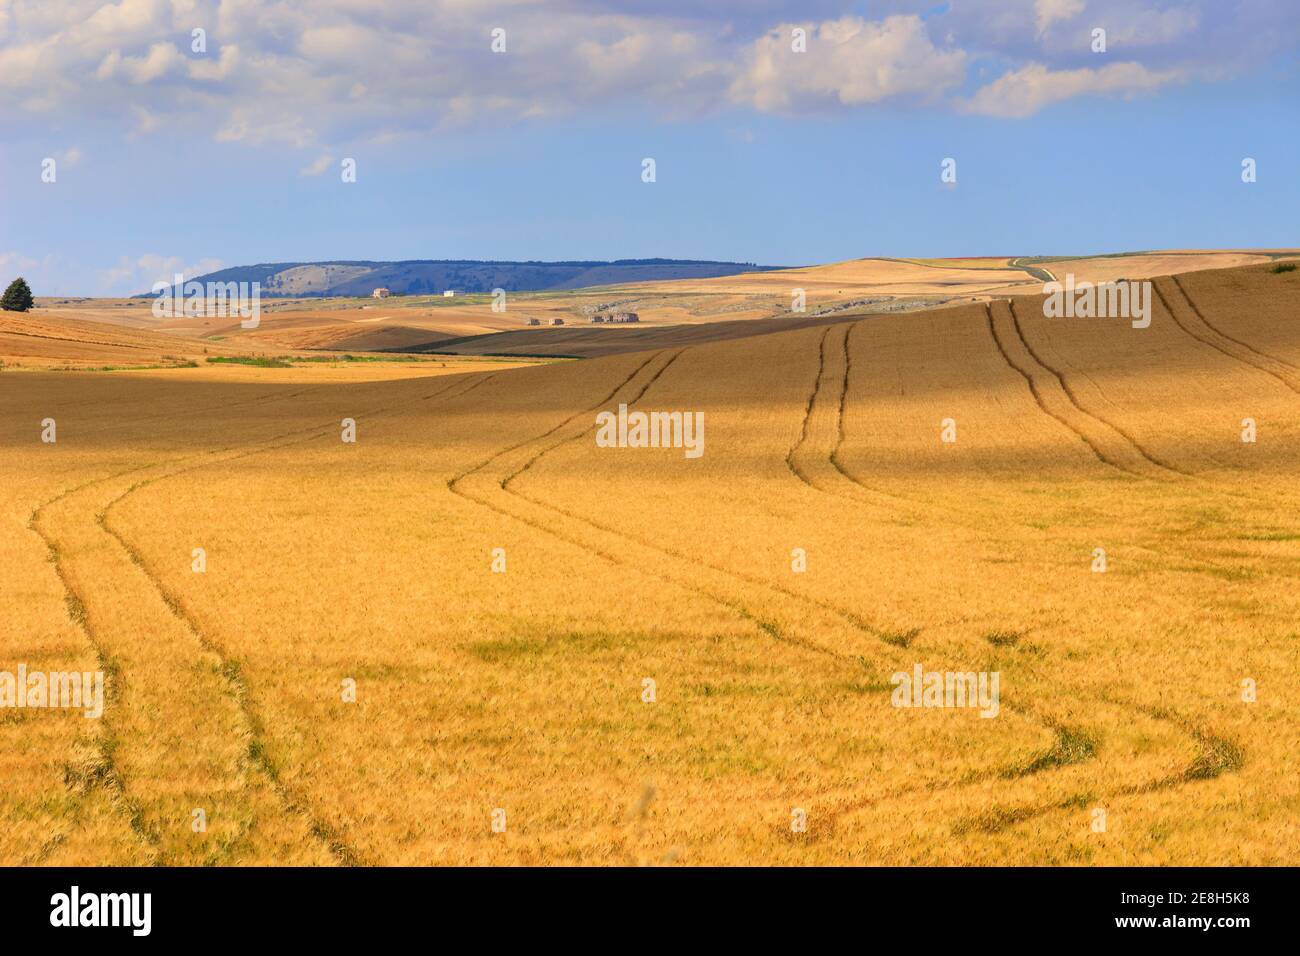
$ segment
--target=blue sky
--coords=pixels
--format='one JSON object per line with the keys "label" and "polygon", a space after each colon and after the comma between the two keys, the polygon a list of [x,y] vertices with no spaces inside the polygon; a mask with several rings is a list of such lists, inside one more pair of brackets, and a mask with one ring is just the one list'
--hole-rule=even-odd
{"label": "blue sky", "polygon": [[[425,258],[600,259],[656,256],[802,264],[872,255],[933,256],[1091,253],[1151,248],[1300,246],[1300,15],[1286,2],[1159,3],[1148,0],[1004,0],[998,3],[719,3],[705,15],[686,3],[213,3],[154,0],[31,5],[0,0],[0,100],[8,125],[0,153],[0,274],[25,274],[38,294],[130,294],[172,275],[262,261]],[[956,186],[940,183],[940,162],[957,160]],[[506,30],[506,52],[489,50],[494,24]],[[1257,161],[1257,182],[1240,180],[1245,156]],[[342,159],[356,159],[356,183],[340,179]],[[204,25],[206,50],[194,52],[191,25]],[[644,157],[656,161],[656,182],[641,182]],[[1107,51],[1091,50],[1096,27],[1107,29]],[[55,182],[41,181],[44,160],[55,160]],[[806,51],[792,50],[795,28],[806,31]]]}

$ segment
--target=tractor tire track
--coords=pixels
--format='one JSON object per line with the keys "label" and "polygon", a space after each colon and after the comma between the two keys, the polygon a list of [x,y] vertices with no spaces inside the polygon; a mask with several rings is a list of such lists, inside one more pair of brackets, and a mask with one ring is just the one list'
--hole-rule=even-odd
{"label": "tractor tire track", "polygon": [[1090,437],[1089,432],[1095,429],[1085,416],[1080,416],[1076,405],[1071,401],[1059,382],[1053,381],[1056,386],[1045,398],[1047,387],[1035,378],[1033,357],[1024,347],[1022,337],[1014,338],[1020,345],[1018,358],[1013,358],[1007,346],[1012,339],[1005,328],[1000,337],[991,305],[985,304],[989,332],[999,353],[1005,362],[1024,379],[1034,400],[1042,412],[1059,423],[1088,448],[1099,461],[1126,474],[1142,477],[1142,473],[1127,468],[1117,457],[1109,457],[1105,450],[1107,442],[1099,437]]}
{"label": "tractor tire track", "polygon": [[[764,635],[814,653],[835,658],[862,667],[867,663],[862,657],[796,635],[751,611],[745,602],[730,596],[725,589],[707,587],[691,576],[654,570],[654,565],[674,556],[654,545],[632,538],[550,505],[539,502],[505,486],[524,469],[551,450],[586,433],[589,427],[584,422],[578,435],[570,436],[548,446],[543,441],[565,427],[611,403],[625,388],[634,387],[638,376],[662,353],[657,352],[631,372],[603,399],[586,410],[570,416],[558,425],[535,437],[512,445],[448,481],[448,489],[454,494],[504,517],[510,518],[592,554],[616,566],[630,568],[672,585],[678,586],[725,608],[751,623]],[[607,536],[619,537],[645,555],[642,560],[620,555],[581,533],[574,534],[508,506],[516,503],[557,514]],[[488,474],[488,466],[521,449],[525,453],[516,465]],[[642,395],[676,357],[676,355],[642,382],[637,394]],[[529,454],[529,445],[541,444],[539,451]]]}
{"label": "tractor tire track", "polygon": [[[574,439],[570,436],[540,450],[516,470],[503,479],[501,483],[502,490],[509,490],[509,484],[520,475],[527,471],[542,457],[549,452]],[[676,352],[652,374],[641,387],[635,396],[630,396],[626,403],[629,407],[641,398],[645,393],[677,360],[686,349],[681,349]]]}
{"label": "tractor tire track", "polygon": [[[1254,368],[1276,379],[1293,392],[1300,394],[1300,373],[1288,363],[1259,351],[1243,342],[1225,335],[1208,322],[1192,302],[1175,278],[1172,282],[1155,279],[1152,284],[1162,305],[1177,325],[1190,337],[1234,361]],[[1175,299],[1182,299],[1181,303],[1175,308]]]}
{"label": "tractor tire track", "polygon": [[[1090,428],[1092,437],[1100,444],[1104,442],[1107,457],[1122,464],[1116,465],[1136,475],[1165,480],[1176,480],[1180,477],[1193,477],[1190,473],[1157,458],[1145,449],[1135,438],[1119,425],[1088,409],[1080,402],[1063,373],[1047,363],[1028,341],[1013,301],[1007,300],[992,305],[1004,305],[1024,355],[1055,380],[1060,390],[1078,414],[1072,416],[1071,428],[1083,434],[1082,427]],[[1004,347],[1009,343],[1015,349],[1015,343],[1008,337],[999,340]],[[1142,461],[1134,457],[1134,451]]]}
{"label": "tractor tire track", "polygon": [[664,349],[652,353],[631,372],[615,386],[608,395],[589,409],[570,415],[555,426],[538,436],[524,440],[499,451],[448,480],[449,487],[464,478],[486,467],[496,460],[529,444],[547,438],[584,415],[592,413],[612,401],[619,391],[635,378],[641,371],[662,354]]}
{"label": "tractor tire track", "polygon": [[[908,794],[970,787],[991,779],[1022,780],[1043,771],[1096,758],[1096,751],[1089,751],[1080,756],[1059,756],[1070,751],[1068,742],[1073,731],[1039,714],[1032,707],[1004,702],[1002,706],[1010,712],[1016,712],[1049,731],[1056,741],[1052,747],[1019,769],[990,768],[938,787],[914,786],[903,790]],[[810,603],[848,619],[857,629],[870,631],[870,627],[848,611],[788,589],[728,569],[720,568],[686,554],[654,544],[586,517],[515,491],[510,492],[537,506],[634,544],[695,565],[701,569],[716,571],[787,597]],[[681,585],[738,613],[747,620],[756,620],[743,602],[720,597],[712,589],[695,587],[672,576],[655,574],[663,579]],[[554,528],[480,501],[499,514],[514,518],[578,546],[590,549],[590,545],[558,532]],[[901,794],[892,793],[870,799],[837,806],[829,816],[832,823],[845,814],[884,802]],[[600,556],[614,564],[631,567],[653,574],[645,562],[623,559],[604,549],[592,549]],[[831,655],[846,662],[861,665],[862,659],[818,646],[815,642],[803,641],[799,646]],[[583,433],[563,439],[547,447],[528,460],[530,466],[545,454],[565,443],[582,437]],[[757,622],[763,631],[779,639],[789,640],[789,635],[769,622]],[[520,468],[499,481],[502,491],[509,491],[511,482],[525,469]],[[901,650],[907,646],[886,638],[884,642],[900,649],[895,654],[895,668],[903,665]],[[823,349],[819,372],[819,383],[814,386],[814,398],[821,393],[820,380],[825,368]],[[840,390],[838,408],[843,410],[846,387]],[[651,383],[641,386],[636,398],[643,396]],[[1053,804],[1042,809],[1046,813],[1057,806]],[[828,337],[824,333],[821,342],[823,347]],[[652,381],[663,372],[661,368]]]}
{"label": "tractor tire track", "polygon": [[[43,543],[64,593],[69,620],[85,639],[95,658],[97,667],[105,676],[103,711],[95,739],[95,765],[79,782],[83,791],[102,784],[110,795],[110,802],[125,818],[130,829],[142,845],[151,866],[160,863],[160,835],[146,822],[142,806],[129,795],[126,780],[115,759],[114,722],[109,714],[120,693],[121,668],[88,620],[83,595],[70,579],[62,552],[55,538],[41,526],[45,510],[95,482],[88,483],[71,488],[40,504],[29,515],[27,526]],[[70,785],[74,779],[70,764],[64,780]],[[45,848],[52,850],[55,844],[51,840]],[[124,472],[137,471],[139,467]]]}
{"label": "tractor tire track", "polygon": [[[1097,757],[1095,750],[1081,756],[1058,756],[1074,754],[1077,749],[1067,744],[1073,729],[1060,726],[1038,714],[1034,708],[1023,706],[1016,708],[1004,701],[1004,709],[1015,710],[1055,732],[1058,741],[1055,747],[1010,777],[1022,778],[1053,767],[1064,766]],[[800,446],[806,444],[811,434],[829,430],[826,426],[812,427],[809,423],[817,405],[817,399],[834,384],[826,381],[827,366],[825,348],[830,329],[821,340],[818,375],[805,414],[805,421],[800,440],[787,457],[787,463],[796,476],[817,490],[840,497],[852,497],[823,487],[813,482],[796,460]],[[902,796],[959,789],[997,777],[1009,778],[1005,772],[989,769],[939,787],[905,787],[896,792],[864,801],[854,801],[836,806],[830,816],[831,825],[843,815],[879,805]],[[849,344],[853,325],[848,327],[843,339],[844,357],[843,381],[839,390],[835,444],[826,456],[845,479],[858,483],[835,459],[846,437],[845,415],[851,358]],[[1068,801],[1016,808],[1006,819],[1020,820],[1074,806]],[[1146,790],[1175,787],[1191,779],[1192,771],[1191,767],[1184,774],[1163,775],[1134,788]],[[1015,368],[994,330],[992,312],[988,314],[990,331],[1005,360]],[[1178,727],[1186,735],[1198,741],[1209,739],[1205,731]],[[1136,712],[1140,709],[1123,701],[1109,700],[1110,704]],[[1000,820],[1005,816],[996,807],[985,812]],[[1032,385],[1034,381],[1028,371],[1016,368]],[[1191,766],[1206,762],[1203,750]],[[1157,714],[1149,714],[1152,719],[1163,719]],[[955,828],[960,829],[963,821],[957,821]]]}
{"label": "tractor tire track", "polygon": [[[1123,475],[1134,478],[1149,478],[1156,475],[1147,460],[1131,453],[1126,458],[1138,472],[1130,471],[1118,461],[1107,460],[1106,449],[1123,451],[1126,446],[1122,434],[1107,432],[1102,425],[1097,438],[1091,441],[1070,423],[1079,421],[1086,430],[1093,418],[1082,418],[1054,377],[1037,374],[1047,380],[1040,391],[1034,377],[1034,363],[1026,350],[1019,350],[1020,339],[1008,325],[999,336],[991,310],[986,306],[986,316],[991,337],[1002,358],[1025,379],[1039,408],[1063,425],[1071,436],[1081,439],[1099,461]],[[841,490],[833,485],[807,482],[805,475],[791,468],[800,479],[823,493],[879,509],[901,506],[922,520],[937,514],[955,527],[961,527],[977,537],[986,533],[987,520],[966,509],[917,500],[870,485],[844,465],[841,454],[845,431],[843,412],[846,402],[848,373],[851,368],[851,341],[856,322],[845,337],[845,373],[841,396],[841,416],[838,429],[840,437],[830,454],[831,465],[858,488]],[[1177,559],[1196,571],[1210,573],[1230,569],[1221,562],[1179,554]],[[1048,531],[1018,520],[1018,529],[1024,540],[1041,542],[1052,538]],[[1134,544],[1133,549],[1159,559],[1172,559],[1169,553],[1146,545]],[[1060,417],[1043,408],[1042,398],[1055,388]],[[1187,477],[1186,485],[1197,488],[1204,479]],[[1020,356],[1021,369],[1011,359],[1008,348]],[[1179,479],[1160,473],[1159,477],[1172,483]],[[797,444],[787,457],[794,458],[800,453]],[[1229,492],[1235,496],[1251,501],[1250,496]],[[807,440],[807,428],[800,442]]]}
{"label": "tractor tire track", "polygon": [[1298,370],[1297,366],[1292,362],[1258,348],[1243,340],[1235,337],[1225,332],[1218,326],[1208,320],[1202,311],[1192,299],[1179,275],[1173,274],[1168,277],[1180,293],[1196,317],[1207,327],[1224,338],[1239,345],[1260,357],[1279,364],[1291,370]]}
{"label": "tractor tire track", "polygon": [[786,454],[785,463],[792,474],[802,482],[810,487],[815,487],[810,480],[798,467],[795,460],[797,450],[808,440],[810,423],[813,409],[821,389],[822,379],[825,372],[826,342],[831,330],[835,326],[828,326],[819,341],[819,362],[813,388],[806,403],[799,437]]}
{"label": "tractor tire track", "polygon": [[[250,740],[247,756],[253,766],[268,782],[284,812],[303,819],[312,835],[316,837],[339,866],[368,865],[359,851],[342,837],[339,831],[314,814],[305,800],[288,786],[270,756],[265,725],[251,687],[228,651],[205,632],[200,622],[178,594],[167,587],[157,570],[148,563],[141,552],[109,520],[110,512],[130,495],[160,481],[217,465],[320,439],[333,433],[337,426],[333,422],[275,435],[252,448],[235,446],[186,459],[201,458],[205,460],[136,482],[105,504],[95,518],[99,526],[115,540],[150,583],[170,612],[194,637],[203,649],[218,660],[220,672],[238,706]],[[500,372],[448,383],[441,389],[419,398],[358,413],[363,417],[372,419],[413,403],[442,397],[448,399],[459,398]]]}
{"label": "tractor tire track", "polygon": [[[64,557],[54,537],[43,527],[45,510],[83,491],[136,473],[160,467],[180,465],[202,458],[211,459],[133,484],[96,515],[96,524],[113,538],[151,582],[171,612],[181,618],[205,650],[220,658],[220,670],[257,738],[261,738],[260,721],[252,709],[250,689],[228,657],[201,632],[192,616],[186,616],[179,598],[163,586],[157,574],[146,565],[140,552],[107,522],[107,511],[137,490],[162,479],[232,459],[294,444],[285,438],[307,441],[330,432],[333,424],[286,432],[264,440],[263,446],[223,458],[216,457],[245,446],[234,445],[168,461],[154,461],[79,484],[38,505],[30,515],[27,526],[44,543],[64,592],[70,619],[88,641],[100,669],[106,673],[105,714],[100,725],[110,730],[99,734],[96,744],[96,765],[88,775],[90,785],[106,786],[113,804],[122,813],[155,865],[162,863],[160,833],[147,822],[142,803],[130,795],[130,784],[113,757],[116,746],[110,709],[116,706],[125,677],[119,661],[110,653],[88,620],[86,596],[74,585],[65,566]],[[328,850],[342,865],[360,862],[355,850],[339,839],[329,827],[313,820],[311,831],[326,844]],[[447,385],[422,399],[459,397],[501,372],[463,378],[453,375]],[[286,393],[280,392],[215,408],[243,407],[287,400],[330,386],[315,386]],[[274,773],[272,782],[286,809],[299,809],[282,783]],[[265,751],[252,763],[264,771],[270,766]],[[62,841],[55,835],[45,846],[42,859]],[[366,415],[384,414],[392,408],[371,409]],[[457,394],[446,394],[465,384]]]}
{"label": "tractor tire track", "polygon": [[[801,593],[741,572],[704,561],[672,548],[640,538],[587,517],[526,495],[510,487],[514,481],[544,455],[569,442],[579,440],[588,433],[585,425],[582,430],[540,450],[523,465],[508,473],[500,481],[500,487],[536,506],[581,523],[606,534],[615,536],[677,562],[689,562],[704,570],[808,604],[835,615],[857,630],[895,646],[906,646],[915,635],[916,630],[898,631],[878,626],[855,613]],[[629,406],[642,398],[648,389],[677,357],[657,371],[628,401]]]}

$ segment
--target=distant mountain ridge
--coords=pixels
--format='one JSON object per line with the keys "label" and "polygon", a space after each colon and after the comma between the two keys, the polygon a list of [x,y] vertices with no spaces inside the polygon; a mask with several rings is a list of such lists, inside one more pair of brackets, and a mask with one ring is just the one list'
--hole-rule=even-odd
{"label": "distant mountain ridge", "polygon": [[462,293],[488,293],[497,288],[512,292],[563,290],[624,283],[729,276],[745,272],[768,271],[784,267],[718,261],[651,258],[607,261],[521,261],[443,260],[281,262],[232,267],[192,278],[200,282],[259,282],[261,296],[285,298],[370,295],[375,288],[383,287],[398,295],[435,295],[450,290]]}

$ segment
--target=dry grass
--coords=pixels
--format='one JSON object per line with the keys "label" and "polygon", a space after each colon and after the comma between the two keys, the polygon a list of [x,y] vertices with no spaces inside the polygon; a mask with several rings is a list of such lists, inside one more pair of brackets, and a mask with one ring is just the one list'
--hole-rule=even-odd
{"label": "dry grass", "polygon": [[[1105,320],[1045,320],[1033,301],[892,316],[733,341],[529,368],[427,378],[418,369],[208,368],[146,373],[2,373],[0,564],[7,595],[0,664],[110,670],[115,692],[101,722],[49,711],[0,712],[0,863],[757,863],[1296,864],[1296,759],[1300,536],[1296,515],[1300,278],[1255,267],[1164,281],[1151,329]],[[707,451],[597,449],[592,439],[595,410],[618,405],[704,411]],[[891,708],[889,675],[918,663],[936,670],[999,670],[1002,714]],[[40,444],[38,422],[58,419],[59,444]],[[1259,421],[1259,443],[1239,442],[1241,418]],[[340,442],[341,418],[358,420],[358,443]],[[940,420],[957,420],[957,444],[939,442]],[[190,832],[192,808],[207,809],[208,833]],[[1107,549],[1108,573],[1089,572],[1095,547]],[[791,549],[807,550],[808,572],[791,573]],[[190,571],[194,547],[207,550],[207,574]],[[1242,679],[1258,682],[1258,702],[1241,701]],[[507,573],[490,571],[496,547],[507,549]],[[807,811],[807,833],[791,832],[793,809]],[[1107,810],[1107,832],[1090,830],[1095,807]],[[491,832],[493,809],[506,809],[506,832]],[[357,681],[357,702],[340,699],[347,678]],[[643,679],[655,681],[657,701],[642,702]]]}

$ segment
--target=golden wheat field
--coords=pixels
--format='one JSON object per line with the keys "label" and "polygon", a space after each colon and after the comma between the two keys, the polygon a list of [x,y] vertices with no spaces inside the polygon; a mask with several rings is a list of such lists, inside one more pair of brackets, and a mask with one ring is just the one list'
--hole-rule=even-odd
{"label": "golden wheat field", "polygon": [[[1140,864],[1300,864],[1300,273],[1259,264],[1156,278],[1149,329],[1113,319],[1050,319],[1030,295],[571,362],[229,366],[114,371],[0,370],[1,669],[105,672],[104,715],[40,709],[0,709],[0,864]],[[704,449],[599,447],[596,415],[618,409],[703,412]],[[999,673],[1000,709],[895,707],[893,674],[926,671]]]}

